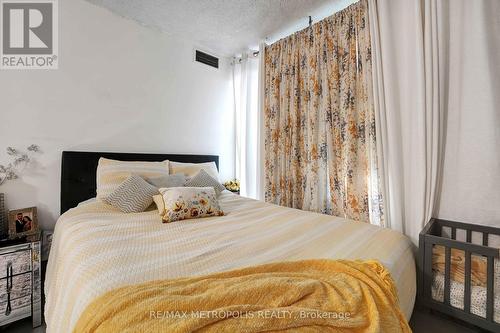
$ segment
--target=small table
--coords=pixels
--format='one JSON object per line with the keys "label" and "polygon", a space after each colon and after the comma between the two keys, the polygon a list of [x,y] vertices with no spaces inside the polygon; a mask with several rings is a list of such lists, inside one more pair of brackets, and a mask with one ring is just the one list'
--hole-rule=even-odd
{"label": "small table", "polygon": [[8,324],[27,317],[32,317],[33,327],[39,327],[42,323],[41,274],[41,241],[40,232],[20,239],[0,241],[0,326]]}

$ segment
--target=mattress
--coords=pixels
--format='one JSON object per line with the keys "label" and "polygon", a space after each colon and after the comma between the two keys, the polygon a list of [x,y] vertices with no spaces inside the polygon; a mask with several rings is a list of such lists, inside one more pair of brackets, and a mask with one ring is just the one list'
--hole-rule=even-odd
{"label": "mattress", "polygon": [[45,316],[48,332],[70,332],[89,303],[97,297],[117,287],[154,280],[201,275],[265,263],[306,259],[377,259],[389,270],[397,286],[400,307],[408,320],[413,308],[416,291],[416,277],[412,243],[409,239],[398,232],[340,218],[282,207],[246,198],[224,191],[220,198],[220,203],[227,216],[188,220],[163,224],[155,209],[135,214],[124,214],[98,201],[85,203],[63,214],[56,224],[45,282]]}
{"label": "mattress", "polygon": [[[486,318],[486,311],[487,291],[486,287],[477,285],[471,285],[470,311],[471,313],[481,317]],[[451,279],[450,284],[450,306],[464,310],[464,305],[465,285],[455,280]],[[493,302],[494,308],[494,312],[493,320],[498,323],[500,323],[500,282],[498,278],[500,275],[500,261],[495,260],[495,269],[494,298]],[[433,272],[432,297],[435,301],[444,302],[444,285],[445,279],[444,274]]]}

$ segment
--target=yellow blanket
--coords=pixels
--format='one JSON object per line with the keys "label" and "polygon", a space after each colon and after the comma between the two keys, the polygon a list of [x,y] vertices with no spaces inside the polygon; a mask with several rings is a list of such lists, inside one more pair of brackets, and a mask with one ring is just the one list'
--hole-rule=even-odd
{"label": "yellow blanket", "polygon": [[399,308],[394,282],[388,271],[377,261],[304,260],[300,261],[268,264],[199,277],[147,282],[143,284],[123,287],[104,294],[92,302],[83,313],[75,328],[75,332],[189,332],[198,330],[208,332],[261,332],[265,331],[342,332],[412,332]]}

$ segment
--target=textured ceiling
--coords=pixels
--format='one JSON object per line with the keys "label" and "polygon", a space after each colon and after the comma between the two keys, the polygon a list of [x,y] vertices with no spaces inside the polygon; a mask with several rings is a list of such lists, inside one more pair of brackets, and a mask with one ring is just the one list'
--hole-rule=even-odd
{"label": "textured ceiling", "polygon": [[261,40],[275,33],[292,22],[303,18],[307,23],[307,16],[325,4],[336,0],[142,0],[86,0],[92,3],[104,7],[121,16],[132,19],[143,25],[158,29],[163,32],[183,38],[193,40],[199,47],[203,47],[221,56],[231,56],[257,44]]}

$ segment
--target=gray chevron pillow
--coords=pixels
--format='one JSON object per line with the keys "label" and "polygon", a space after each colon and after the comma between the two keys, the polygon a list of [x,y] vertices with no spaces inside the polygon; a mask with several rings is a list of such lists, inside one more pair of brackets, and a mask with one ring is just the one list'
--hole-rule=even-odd
{"label": "gray chevron pillow", "polygon": [[108,196],[102,199],[106,203],[115,207],[126,213],[133,213],[142,212],[152,204],[153,200],[153,196],[159,193],[158,189],[144,180],[144,179],[136,175],[132,175],[122,183]]}
{"label": "gray chevron pillow", "polygon": [[225,188],[219,181],[208,174],[205,170],[201,169],[196,175],[187,181],[184,185],[186,187],[213,187],[218,197],[220,194]]}

